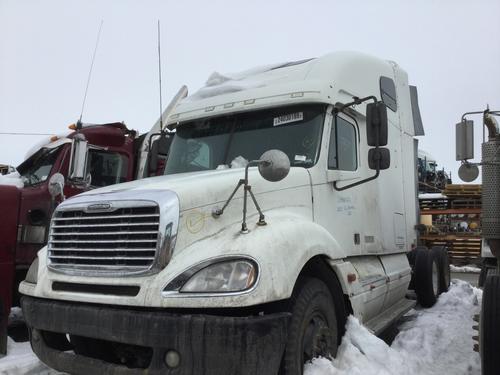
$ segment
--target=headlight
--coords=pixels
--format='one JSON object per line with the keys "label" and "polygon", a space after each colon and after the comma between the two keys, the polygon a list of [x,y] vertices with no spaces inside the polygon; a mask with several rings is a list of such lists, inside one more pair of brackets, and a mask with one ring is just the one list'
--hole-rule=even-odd
{"label": "headlight", "polygon": [[253,287],[257,281],[258,271],[256,263],[249,259],[242,259],[237,259],[212,261],[207,265],[206,263],[198,265],[187,271],[172,281],[165,289],[165,291],[177,291],[181,293],[224,293],[239,292],[247,290]]}
{"label": "headlight", "polygon": [[37,256],[31,265],[26,275],[25,281],[29,283],[36,284],[38,275],[39,261],[38,257]]}

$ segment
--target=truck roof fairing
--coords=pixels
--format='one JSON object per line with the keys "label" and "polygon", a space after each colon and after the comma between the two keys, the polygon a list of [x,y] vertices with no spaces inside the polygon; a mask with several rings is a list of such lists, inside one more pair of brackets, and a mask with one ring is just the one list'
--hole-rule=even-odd
{"label": "truck roof fairing", "polygon": [[[277,64],[251,69],[241,73],[223,75],[215,73],[209,77],[206,86],[181,101],[169,118],[168,125],[204,117],[211,117],[228,113],[240,112],[296,103],[321,103],[334,104],[338,102],[349,102],[353,96],[364,96],[373,95],[380,99],[379,76],[386,76],[394,79],[394,71],[395,63],[383,60],[359,52],[336,52],[318,58],[283,64]],[[364,113],[364,103],[356,108],[360,113]]]}

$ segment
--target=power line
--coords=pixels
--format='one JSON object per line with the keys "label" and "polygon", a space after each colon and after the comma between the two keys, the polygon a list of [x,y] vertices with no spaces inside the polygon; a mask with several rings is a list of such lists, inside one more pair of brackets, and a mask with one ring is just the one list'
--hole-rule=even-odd
{"label": "power line", "polygon": [[0,132],[0,135],[13,135],[30,136],[34,135],[39,136],[52,136],[55,134],[53,133],[30,133],[12,132]]}

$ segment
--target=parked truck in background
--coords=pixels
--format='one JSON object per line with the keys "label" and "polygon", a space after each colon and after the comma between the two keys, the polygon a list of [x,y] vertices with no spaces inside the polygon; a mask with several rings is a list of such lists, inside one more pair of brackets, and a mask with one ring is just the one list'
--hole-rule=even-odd
{"label": "parked truck in background", "polygon": [[[27,270],[35,258],[38,251],[47,243],[49,223],[54,209],[64,199],[89,190],[163,173],[172,134],[161,130],[159,119],[148,133],[139,136],[136,131],[130,129],[123,123],[115,123],[88,125],[83,124],[70,126],[71,132],[63,136],[54,136],[30,151],[28,157],[16,168],[19,175],[16,185],[12,183],[16,178],[4,180],[18,186],[11,186],[0,183],[0,204],[3,216],[0,232],[0,310],[3,310],[0,321],[0,348],[5,347],[7,318],[12,305],[17,305],[19,297],[17,293],[19,282],[25,278]],[[186,95],[186,88],[182,88],[162,116],[166,117],[178,99]]]}
{"label": "parked truck in background", "polygon": [[181,101],[169,118],[169,127],[176,130],[165,168],[165,175],[94,190],[60,203],[51,220],[48,245],[39,252],[20,288],[24,316],[31,331],[31,347],[43,362],[58,370],[74,374],[103,373],[140,374],[303,374],[303,364],[318,356],[335,356],[349,313],[378,333],[416,304],[406,296],[410,281],[422,306],[431,306],[450,283],[445,249],[417,247],[417,135],[423,135],[415,88],[408,85],[407,74],[395,63],[352,52],[340,52],[323,57],[254,69],[233,79],[229,76],[213,77],[203,89]]}
{"label": "parked truck in background", "polygon": [[423,150],[418,149],[418,162],[417,167],[419,186],[419,191],[424,193],[429,192],[429,193],[440,192],[445,189],[445,186],[452,183],[451,177],[451,173],[447,173],[444,169],[437,169],[437,163],[435,157]]}
{"label": "parked truck in background", "polygon": [[[473,348],[481,354],[481,370],[483,375],[497,375],[500,368],[500,358],[497,351],[500,346],[500,273],[499,267],[500,251],[500,128],[496,119],[500,114],[500,110],[493,111],[488,108],[483,111],[467,112],[463,114],[460,122],[456,124],[456,160],[463,162],[458,172],[461,179],[468,183],[474,180],[479,176],[478,165],[482,168],[482,249],[481,253],[483,260],[479,283],[484,285],[481,310],[480,316],[475,317],[479,324],[473,328],[479,330],[479,335],[474,337],[478,342]],[[469,118],[474,115],[481,115],[483,124],[483,138],[480,163],[470,162],[474,157],[474,122]]]}

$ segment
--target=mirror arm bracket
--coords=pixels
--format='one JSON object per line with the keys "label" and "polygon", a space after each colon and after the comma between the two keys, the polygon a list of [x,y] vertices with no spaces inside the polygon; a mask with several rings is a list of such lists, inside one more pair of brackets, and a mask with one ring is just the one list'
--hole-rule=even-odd
{"label": "mirror arm bracket", "polygon": [[259,219],[256,225],[262,226],[267,225],[264,215],[251,189],[251,185],[248,184],[248,168],[251,166],[255,166],[261,164],[269,164],[269,161],[265,160],[254,160],[247,163],[245,170],[245,179],[240,179],[237,185],[222,208],[215,208],[212,213],[213,217],[216,218],[220,217],[222,215],[232,199],[241,186],[245,187],[244,188],[243,211],[243,219],[242,223],[241,232],[245,234],[249,232],[246,221],[247,211],[247,206],[248,194],[249,194],[259,214]]}
{"label": "mirror arm bracket", "polygon": [[363,98],[355,97],[357,96],[352,97],[353,101],[335,107],[334,110],[337,113],[342,112],[347,108],[354,105],[358,105],[364,102],[369,100],[373,100],[376,103],[378,101],[376,97],[372,95],[373,96],[368,96]]}
{"label": "mirror arm bracket", "polygon": [[362,184],[373,180],[377,178],[378,177],[380,173],[380,169],[379,168],[376,170],[376,174],[370,177],[360,181],[341,187],[338,187],[337,185],[337,181],[334,182],[333,186],[336,191],[342,191]]}

